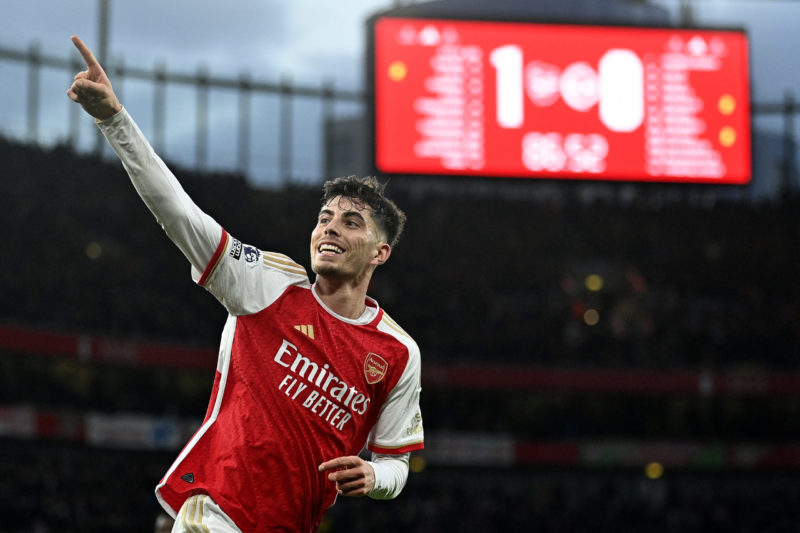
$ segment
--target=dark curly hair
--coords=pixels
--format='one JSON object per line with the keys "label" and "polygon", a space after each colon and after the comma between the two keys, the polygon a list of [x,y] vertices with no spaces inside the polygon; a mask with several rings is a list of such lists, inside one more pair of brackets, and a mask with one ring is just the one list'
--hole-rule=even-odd
{"label": "dark curly hair", "polygon": [[331,199],[340,196],[354,200],[358,203],[366,204],[371,210],[371,215],[378,228],[384,235],[388,244],[392,247],[396,245],[405,225],[406,215],[395,203],[384,195],[386,185],[379,182],[374,176],[360,177],[352,175],[345,177],[341,177],[326,181],[323,185],[321,202],[323,206],[329,203]]}

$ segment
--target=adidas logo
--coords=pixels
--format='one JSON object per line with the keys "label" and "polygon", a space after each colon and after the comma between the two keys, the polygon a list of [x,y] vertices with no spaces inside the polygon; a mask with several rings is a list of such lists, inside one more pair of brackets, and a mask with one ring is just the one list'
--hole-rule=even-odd
{"label": "adidas logo", "polygon": [[314,329],[313,325],[295,325],[294,328],[310,338],[313,339],[315,338],[314,333]]}

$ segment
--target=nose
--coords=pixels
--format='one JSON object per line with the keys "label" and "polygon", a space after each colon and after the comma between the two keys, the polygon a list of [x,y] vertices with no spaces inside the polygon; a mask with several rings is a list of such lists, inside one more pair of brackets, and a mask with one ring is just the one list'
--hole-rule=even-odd
{"label": "nose", "polygon": [[324,232],[325,236],[330,234],[338,236],[339,234],[334,222],[332,221],[325,226]]}

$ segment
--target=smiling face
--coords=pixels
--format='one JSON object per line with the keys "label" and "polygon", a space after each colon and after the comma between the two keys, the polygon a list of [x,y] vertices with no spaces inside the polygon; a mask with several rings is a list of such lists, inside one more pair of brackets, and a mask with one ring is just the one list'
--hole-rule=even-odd
{"label": "smiling face", "polygon": [[390,253],[390,249],[372,216],[370,207],[358,199],[336,196],[321,207],[316,226],[311,235],[311,268],[319,276],[328,277],[359,282],[370,275],[376,266],[386,261]]}

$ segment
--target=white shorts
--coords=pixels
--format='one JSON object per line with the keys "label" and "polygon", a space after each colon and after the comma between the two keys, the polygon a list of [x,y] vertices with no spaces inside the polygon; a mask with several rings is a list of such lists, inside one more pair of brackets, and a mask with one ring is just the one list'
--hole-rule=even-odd
{"label": "white shorts", "polygon": [[210,496],[203,494],[197,494],[187,499],[182,506],[170,533],[243,533]]}

